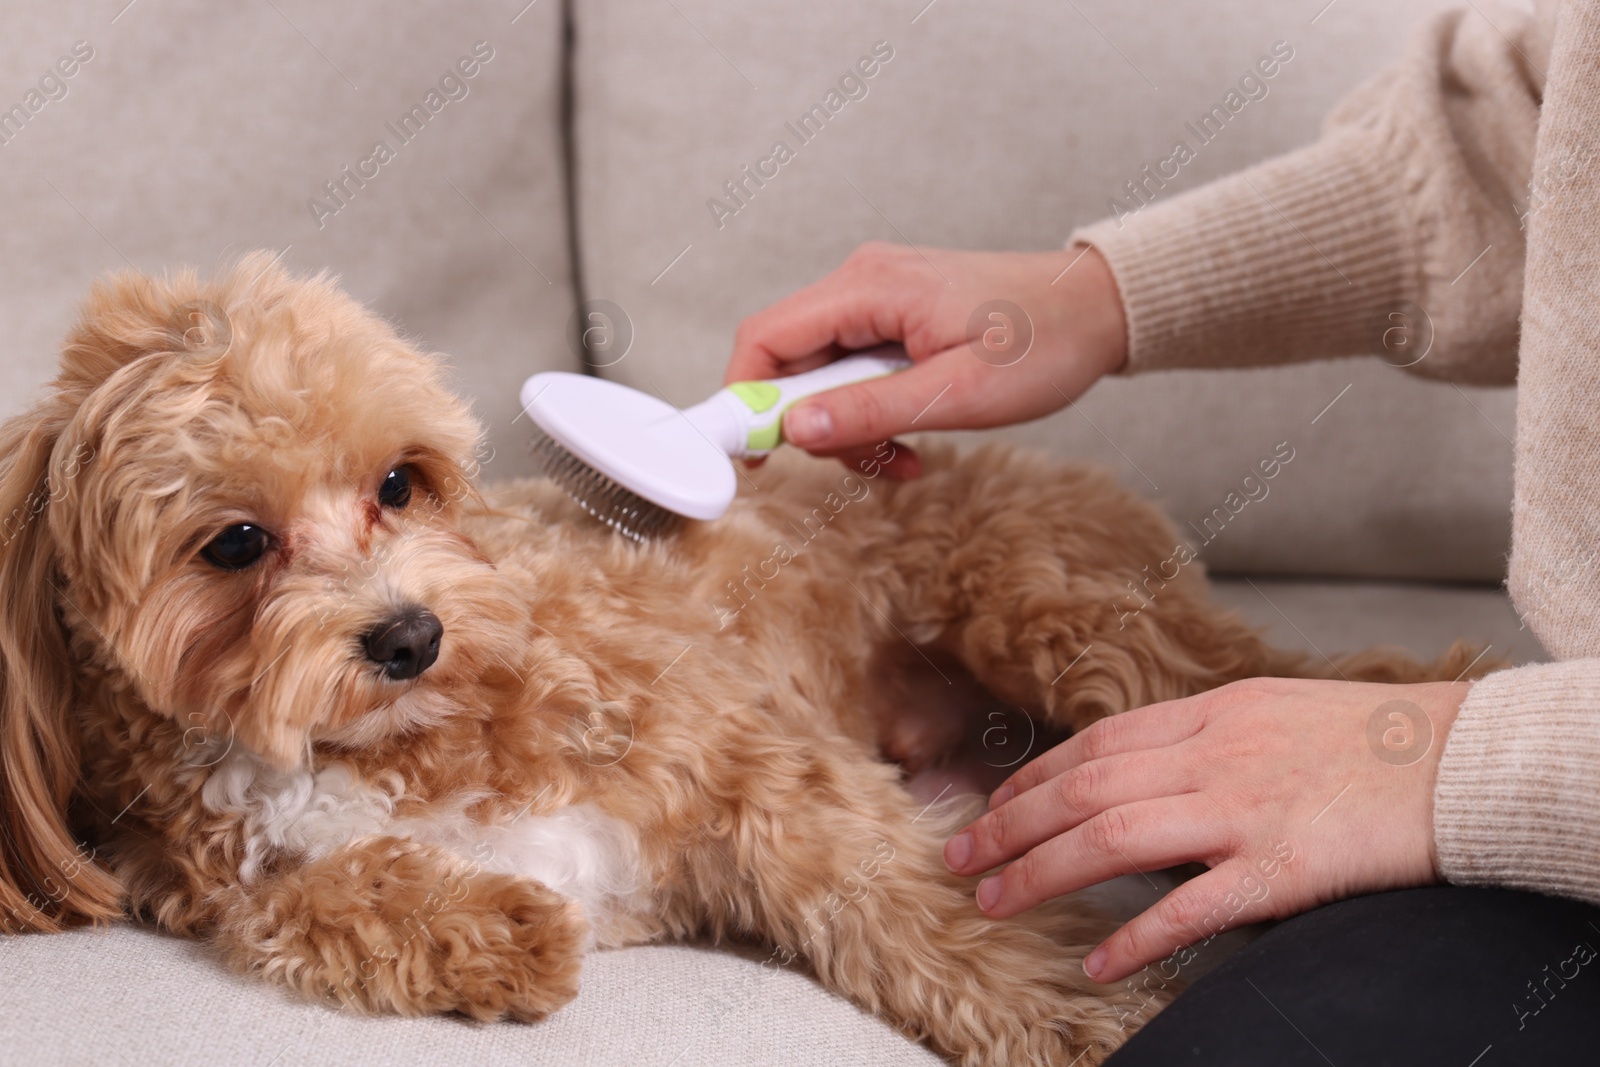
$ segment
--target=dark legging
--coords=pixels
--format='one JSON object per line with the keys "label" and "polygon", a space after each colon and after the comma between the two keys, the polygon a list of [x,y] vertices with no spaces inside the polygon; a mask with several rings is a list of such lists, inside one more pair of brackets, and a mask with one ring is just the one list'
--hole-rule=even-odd
{"label": "dark legging", "polygon": [[1324,907],[1280,924],[1198,981],[1109,1060],[1108,1067],[1144,1067],[1213,1064],[1230,1067],[1435,1065],[1477,1067],[1600,1063],[1600,909],[1571,901],[1503,890],[1431,888],[1368,896]]}

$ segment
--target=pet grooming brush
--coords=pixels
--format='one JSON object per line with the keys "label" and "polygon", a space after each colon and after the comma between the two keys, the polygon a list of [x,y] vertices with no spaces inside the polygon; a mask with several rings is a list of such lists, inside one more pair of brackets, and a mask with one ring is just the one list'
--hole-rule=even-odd
{"label": "pet grooming brush", "polygon": [[722,516],[734,498],[737,480],[732,460],[766,455],[782,442],[782,415],[797,401],[831,389],[893,373],[911,365],[900,345],[890,345],[844,358],[811,371],[773,380],[735,382],[694,407],[678,410],[665,401],[607,380],[576,373],[549,372],[532,375],[522,386],[520,402],[537,429],[532,452],[546,474],[596,518],[639,542],[671,532],[681,517],[708,521]]}

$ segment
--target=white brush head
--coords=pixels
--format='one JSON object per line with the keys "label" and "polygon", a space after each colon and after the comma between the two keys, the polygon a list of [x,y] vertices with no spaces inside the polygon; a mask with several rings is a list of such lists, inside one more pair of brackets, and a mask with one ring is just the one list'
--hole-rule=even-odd
{"label": "white brush head", "polygon": [[[719,518],[735,496],[737,478],[728,455],[674,407],[660,399],[607,380],[574,373],[546,372],[527,379],[520,394],[523,408],[548,441],[536,443],[535,451],[552,477],[594,515],[635,538],[653,536],[669,525],[670,515],[652,515],[639,505],[650,505],[675,515],[704,520]],[[548,448],[551,443],[567,454],[563,457]]]}

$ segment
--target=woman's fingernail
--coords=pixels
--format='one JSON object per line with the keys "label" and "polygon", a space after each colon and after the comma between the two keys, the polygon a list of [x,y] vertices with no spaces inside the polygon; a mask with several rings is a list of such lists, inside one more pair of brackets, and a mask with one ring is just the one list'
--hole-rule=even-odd
{"label": "woman's fingernail", "polygon": [[962,870],[970,861],[973,854],[973,835],[968,832],[963,832],[950,839],[947,843],[944,850],[944,857],[948,868],[953,871]]}
{"label": "woman's fingernail", "polygon": [[990,811],[997,808],[1011,800],[1015,794],[1015,787],[1009,784],[1000,786],[992,795],[989,804]]}
{"label": "woman's fingernail", "polygon": [[1002,888],[1000,876],[994,876],[985,879],[979,883],[976,893],[977,902],[980,908],[986,912],[996,905],[1000,897]]}
{"label": "woman's fingernail", "polygon": [[1108,950],[1102,946],[1095,949],[1085,960],[1083,965],[1086,974],[1092,979],[1098,980],[1107,962]]}
{"label": "woman's fingernail", "polygon": [[803,447],[810,447],[824,442],[833,434],[833,425],[830,413],[820,405],[807,405],[790,410],[784,417],[783,425],[784,435],[790,443]]}

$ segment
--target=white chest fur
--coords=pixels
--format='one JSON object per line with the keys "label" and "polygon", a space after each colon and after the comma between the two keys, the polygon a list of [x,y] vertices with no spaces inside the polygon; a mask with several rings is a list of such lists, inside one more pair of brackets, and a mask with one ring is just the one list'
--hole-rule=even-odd
{"label": "white chest fur", "polygon": [[611,943],[610,930],[618,919],[644,908],[646,880],[636,830],[591,804],[573,805],[544,815],[521,815],[504,824],[484,825],[464,813],[481,795],[463,793],[430,807],[426,815],[399,817],[394,811],[405,790],[398,775],[391,774],[374,781],[362,780],[338,763],[316,771],[279,772],[266,767],[253,755],[236,750],[218,763],[202,790],[202,800],[208,810],[245,817],[248,837],[240,877],[248,882],[257,876],[263,859],[285,851],[314,861],[363,836],[387,834],[438,846],[458,857],[466,869],[521,875],[581,903],[601,946]]}

